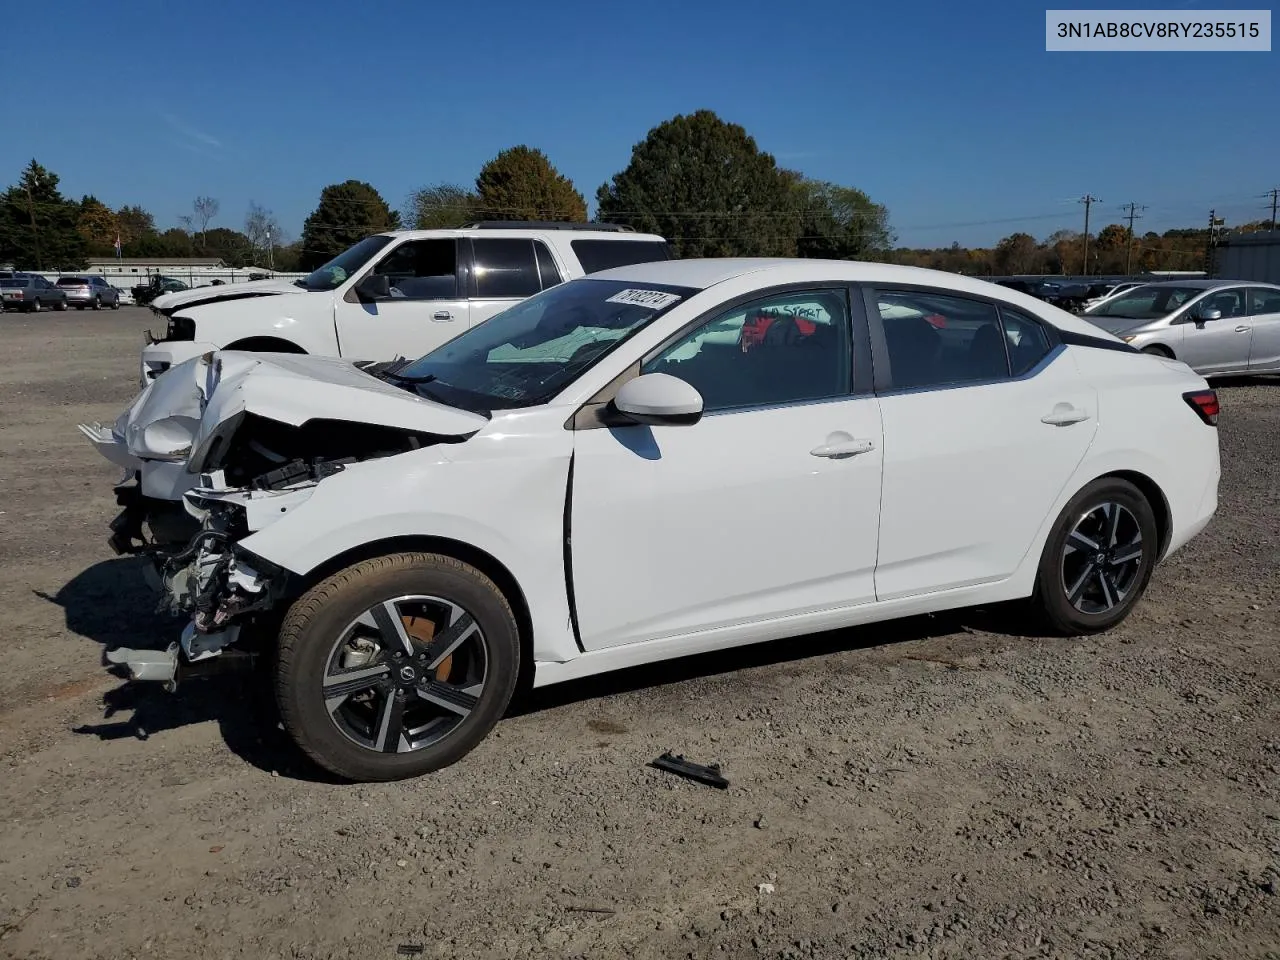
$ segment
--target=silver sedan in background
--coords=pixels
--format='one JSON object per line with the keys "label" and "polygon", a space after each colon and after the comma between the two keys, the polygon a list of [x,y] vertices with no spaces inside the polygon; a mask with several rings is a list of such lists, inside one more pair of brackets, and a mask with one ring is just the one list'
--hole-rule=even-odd
{"label": "silver sedan in background", "polygon": [[1280,285],[1241,281],[1200,279],[1146,283],[1110,298],[1084,311],[1081,317],[1118,336],[1139,350],[1181,360],[1204,377],[1238,374],[1280,374]]}

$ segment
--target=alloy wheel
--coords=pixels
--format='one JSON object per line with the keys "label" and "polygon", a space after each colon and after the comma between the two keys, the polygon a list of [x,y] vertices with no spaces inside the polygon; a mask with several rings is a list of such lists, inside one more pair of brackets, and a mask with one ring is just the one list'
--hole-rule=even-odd
{"label": "alloy wheel", "polygon": [[1076,610],[1087,615],[1107,614],[1122,603],[1138,583],[1142,572],[1145,549],[1140,524],[1132,511],[1118,503],[1111,501],[1094,506],[1081,516],[1067,537],[1061,556],[1061,583],[1068,601]]}
{"label": "alloy wheel", "polygon": [[478,702],[488,673],[488,657],[483,633],[473,615],[458,604],[435,596],[413,595],[386,600],[368,609],[347,626],[336,640],[327,658],[321,693],[328,716],[343,736],[365,749],[381,753],[406,753],[423,749],[447,738],[468,718]]}

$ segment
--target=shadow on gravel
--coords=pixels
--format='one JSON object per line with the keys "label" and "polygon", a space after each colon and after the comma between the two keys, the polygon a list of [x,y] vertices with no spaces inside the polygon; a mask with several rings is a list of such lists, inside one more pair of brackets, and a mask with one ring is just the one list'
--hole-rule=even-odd
{"label": "shadow on gravel", "polygon": [[106,662],[105,652],[114,648],[164,649],[180,634],[184,620],[156,612],[157,594],[146,585],[142,572],[145,559],[126,557],[99,562],[84,570],[52,595],[35,590],[36,595],[63,608],[67,629],[101,645],[104,670],[122,679],[122,684],[103,695],[104,722],[77,727],[74,732],[107,741],[129,738],[147,739],[156,734],[189,725],[215,721],[227,746],[237,755],[263,771],[315,782],[335,782],[297,750],[279,726],[279,718],[264,670],[251,675],[194,678],[183,682],[175,695],[156,683],[135,683],[124,679],[120,669]]}
{"label": "shadow on gravel", "polygon": [[[129,738],[148,739],[155,734],[189,725],[216,721],[228,749],[260,770],[310,782],[340,783],[301,754],[282,730],[270,686],[271,670],[261,668],[249,674],[204,677],[184,681],[175,695],[158,684],[125,682],[103,695],[104,722],[77,727],[74,732],[107,741]],[[953,611],[745,646],[646,665],[535,690],[524,685],[505,715],[511,717],[632,691],[763,666],[799,661],[844,652],[972,631],[1023,637],[1017,619],[1004,610],[994,608]],[[36,594],[65,608],[67,629],[101,644],[104,651],[120,646],[163,649],[177,636],[182,626],[181,620],[154,612],[156,596],[143,582],[140,559],[123,558],[96,563],[71,580],[56,595]]]}
{"label": "shadow on gravel", "polygon": [[1280,388],[1280,376],[1250,376],[1237,375],[1210,379],[1211,388],[1239,388],[1268,386]]}
{"label": "shadow on gravel", "polygon": [[973,631],[1009,636],[1026,637],[1015,617],[1005,610],[974,608],[877,623],[717,651],[654,663],[526,691],[509,710],[507,716],[536,712],[586,700],[759,667],[806,660],[815,657]]}

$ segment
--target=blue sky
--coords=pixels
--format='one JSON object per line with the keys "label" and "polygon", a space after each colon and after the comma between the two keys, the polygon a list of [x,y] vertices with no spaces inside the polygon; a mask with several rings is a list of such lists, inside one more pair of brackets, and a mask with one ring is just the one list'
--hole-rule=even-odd
{"label": "blue sky", "polygon": [[[325,184],[351,178],[368,180],[397,208],[413,188],[442,181],[470,184],[484,161],[517,142],[542,148],[587,198],[628,161],[633,144],[670,116],[706,107],[743,126],[785,166],[864,190],[888,207],[901,244],[988,244],[1019,228],[1040,237],[1062,227],[1081,228],[1083,193],[1100,198],[1091,226],[1119,220],[1121,203],[1146,204],[1141,230],[1201,224],[1212,206],[1232,224],[1263,216],[1263,192],[1280,184],[1280,123],[1272,109],[1280,83],[1279,53],[1046,53],[1043,6],[1025,3],[876,3],[739,0],[649,0],[645,3],[368,0],[361,4],[287,0],[209,4],[65,2],[23,19],[46,21],[45,44],[7,44],[0,77],[10,111],[22,104],[25,117],[0,136],[0,183],[12,183],[32,156],[59,174],[66,194],[93,193],[109,204],[140,203],[167,227],[201,194],[220,199],[219,225],[239,228],[251,199],[271,208],[294,238]],[[74,39],[63,56],[50,48]],[[1204,7],[1176,0],[1165,7]]]}

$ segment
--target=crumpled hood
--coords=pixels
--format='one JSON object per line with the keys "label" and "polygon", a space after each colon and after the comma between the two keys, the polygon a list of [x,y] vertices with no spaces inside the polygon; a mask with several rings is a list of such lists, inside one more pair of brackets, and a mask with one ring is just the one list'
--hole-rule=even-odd
{"label": "crumpled hood", "polygon": [[245,411],[295,427],[315,419],[365,423],[445,436],[467,436],[488,422],[484,416],[436,403],[371,376],[342,358],[232,351],[213,351],[176,365],[150,383],[113,425],[112,433],[125,443],[129,452],[140,459],[199,462],[203,457],[203,448],[217,426]]}
{"label": "crumpled hood", "polygon": [[[218,351],[214,356],[216,382],[208,398],[193,443],[188,469],[197,471],[208,453],[209,442],[220,425],[246,412],[297,427],[311,420],[329,420],[369,424],[450,437],[464,437],[476,432],[489,421],[482,415],[440,404],[371,376],[344,359],[305,355]],[[179,368],[174,367],[156,382],[166,379]]]}
{"label": "crumpled hood", "polygon": [[151,306],[158,311],[167,313],[177,308],[195,306],[206,303],[260,296],[309,293],[290,280],[278,279],[262,280],[203,287],[164,294],[153,300]]}

